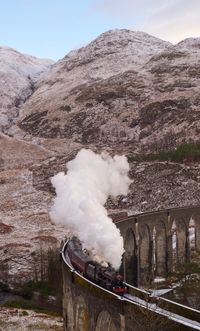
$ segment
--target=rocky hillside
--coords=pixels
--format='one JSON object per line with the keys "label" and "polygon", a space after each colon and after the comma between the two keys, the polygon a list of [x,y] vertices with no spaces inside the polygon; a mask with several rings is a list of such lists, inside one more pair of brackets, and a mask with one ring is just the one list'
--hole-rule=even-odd
{"label": "rocky hillside", "polygon": [[[44,64],[33,58],[25,57],[10,49],[4,49],[5,57],[0,72],[0,89],[3,93],[0,123],[4,132],[0,137],[0,258],[1,264],[0,279],[16,280],[16,274],[20,280],[33,276],[35,264],[34,253],[42,247],[57,246],[67,234],[67,229],[52,225],[48,214],[54,194],[50,181],[51,176],[65,168],[65,163],[74,157],[79,149],[83,147],[99,152],[105,150],[111,153],[141,155],[172,149],[184,142],[198,142],[200,135],[200,99],[199,95],[200,75],[200,39],[187,39],[174,46],[169,43],[153,37],[145,33],[126,30],[114,30],[105,33],[83,48],[73,51],[49,68],[49,62]],[[111,211],[121,209],[135,212],[182,206],[200,204],[200,165],[196,163],[177,163],[165,161],[133,161],[131,165],[130,175],[133,181],[128,197],[109,198],[107,208]],[[14,53],[19,59],[8,56],[9,52]],[[42,70],[47,70],[42,75],[38,75]]]}
{"label": "rocky hillside", "polygon": [[34,85],[40,74],[45,72],[53,63],[53,61],[45,59],[38,59],[34,57],[27,55],[22,54],[11,48],[5,47],[0,47],[0,91],[1,95],[0,110],[0,132],[5,131],[15,122],[15,120],[18,116],[20,107],[25,101],[34,91]]}
{"label": "rocky hillside", "polygon": [[66,232],[60,227],[56,227],[52,225],[48,214],[48,209],[51,204],[52,198],[48,192],[45,193],[33,187],[33,177],[31,167],[45,160],[51,160],[52,154],[43,148],[36,145],[18,140],[4,135],[0,135],[0,199],[1,203],[0,208],[0,259],[1,263],[0,274],[0,283],[4,278],[10,282],[19,283],[23,281],[32,274],[39,271],[36,265],[36,257],[34,252],[42,250],[44,251],[50,247],[58,247]]}
{"label": "rocky hillside", "polygon": [[105,33],[85,47],[70,53],[55,65],[45,78],[39,81],[35,91],[23,107],[18,125],[25,132],[35,137],[50,138],[63,138],[85,145],[92,144],[99,147],[107,147],[135,152],[146,152],[172,148],[184,141],[198,140],[200,126],[199,95],[198,91],[200,75],[199,67],[200,55],[200,39],[188,39],[174,46],[168,43],[143,33],[124,30],[113,30]]}
{"label": "rocky hillside", "polygon": [[87,46],[76,51],[70,53],[63,59],[56,64],[45,78],[40,80],[35,91],[23,107],[20,118],[19,127],[33,136],[48,138],[66,138],[82,144],[93,144],[101,146],[112,146],[118,144],[132,144],[139,134],[138,129],[131,127],[138,111],[138,105],[143,103],[151,92],[149,84],[150,77],[144,69],[144,65],[156,54],[166,49],[170,44],[144,33],[122,30],[114,30],[103,34]]}

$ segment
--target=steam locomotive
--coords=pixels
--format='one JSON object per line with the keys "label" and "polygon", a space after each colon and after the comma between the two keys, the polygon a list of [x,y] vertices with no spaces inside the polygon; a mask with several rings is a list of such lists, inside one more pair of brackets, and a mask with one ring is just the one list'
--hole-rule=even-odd
{"label": "steam locomotive", "polygon": [[124,283],[122,275],[118,273],[111,267],[104,267],[95,261],[92,261],[90,257],[85,253],[83,252],[81,243],[75,236],[67,243],[67,253],[72,264],[75,269],[85,277],[91,281],[117,294],[122,295],[127,292],[127,288]]}

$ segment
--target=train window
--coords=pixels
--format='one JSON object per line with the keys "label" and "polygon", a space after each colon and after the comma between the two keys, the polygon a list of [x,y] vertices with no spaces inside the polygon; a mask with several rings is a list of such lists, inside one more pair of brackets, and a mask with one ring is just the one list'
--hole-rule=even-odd
{"label": "train window", "polygon": [[96,266],[89,263],[86,267],[86,276],[91,279],[94,280],[95,280],[96,276]]}

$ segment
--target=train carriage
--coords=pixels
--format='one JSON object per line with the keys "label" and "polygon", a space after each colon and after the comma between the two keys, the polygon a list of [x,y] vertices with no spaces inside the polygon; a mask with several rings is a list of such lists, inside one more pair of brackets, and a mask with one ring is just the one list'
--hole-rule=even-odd
{"label": "train carriage", "polygon": [[68,243],[67,248],[67,252],[70,259],[71,263],[75,269],[85,277],[99,285],[107,289],[112,291],[117,294],[122,295],[127,292],[127,288],[124,284],[122,275],[118,273],[110,266],[106,268],[102,266],[98,263],[94,261],[82,250],[82,246],[79,240],[74,236]]}

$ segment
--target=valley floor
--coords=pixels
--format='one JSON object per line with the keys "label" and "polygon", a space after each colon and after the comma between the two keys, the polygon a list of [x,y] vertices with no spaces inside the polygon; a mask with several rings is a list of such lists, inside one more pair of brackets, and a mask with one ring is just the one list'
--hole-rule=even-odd
{"label": "valley floor", "polygon": [[30,310],[14,309],[0,307],[0,331],[56,331],[63,331],[63,322],[61,317],[54,317],[44,314],[34,312]]}

